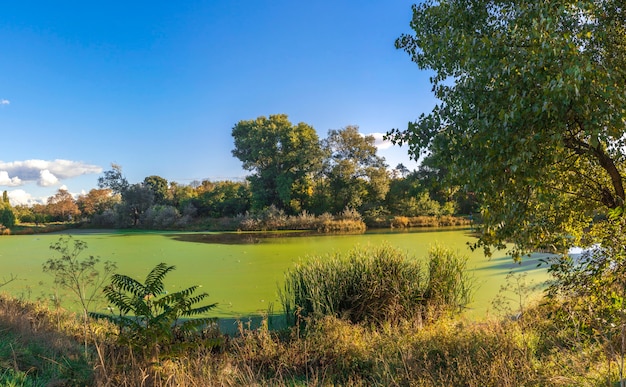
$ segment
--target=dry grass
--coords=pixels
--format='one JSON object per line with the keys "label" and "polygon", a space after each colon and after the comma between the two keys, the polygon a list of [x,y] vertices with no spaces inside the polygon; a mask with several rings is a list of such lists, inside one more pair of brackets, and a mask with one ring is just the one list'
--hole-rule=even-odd
{"label": "dry grass", "polygon": [[[56,314],[37,305],[3,297],[0,301],[0,348],[12,346],[12,351],[0,353],[0,385],[101,386],[309,386],[330,385],[365,386],[606,386],[608,380],[616,381],[618,375],[608,372],[609,363],[601,346],[576,340],[575,334],[551,322],[546,316],[557,306],[528,308],[522,319],[515,321],[468,322],[462,319],[443,319],[424,326],[419,320],[375,326],[355,324],[333,317],[326,317],[282,331],[270,331],[265,324],[254,330],[242,325],[237,336],[230,338],[219,349],[190,348],[184,356],[147,359],[114,341],[107,326],[93,325],[89,355],[83,355],[80,321],[68,314]],[[33,358],[28,356],[36,346],[47,349]],[[27,376],[38,382],[18,382]]]}
{"label": "dry grass", "polygon": [[466,226],[472,222],[467,218],[455,216],[418,216],[414,217],[400,216],[395,216],[389,220],[389,227],[394,228],[428,227]]}

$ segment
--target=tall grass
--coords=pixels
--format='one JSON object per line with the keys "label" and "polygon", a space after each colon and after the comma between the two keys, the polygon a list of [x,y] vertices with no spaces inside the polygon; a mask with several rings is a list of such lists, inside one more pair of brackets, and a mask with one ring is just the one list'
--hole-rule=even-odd
{"label": "tall grass", "polygon": [[33,304],[11,298],[3,294],[0,298],[0,386],[79,386],[92,385],[93,377],[92,358],[81,349],[80,338],[84,333],[81,329],[81,320],[74,315],[49,310],[43,304]]}
{"label": "tall grass", "polygon": [[379,247],[356,248],[345,254],[341,253],[325,256],[312,257],[287,271],[284,287],[280,293],[282,305],[289,321],[293,322],[297,314],[304,317],[336,316],[357,323],[365,322],[379,325],[385,322],[397,323],[401,320],[420,318],[431,319],[448,312],[459,312],[471,299],[471,282],[465,269],[466,258],[440,247],[430,249],[426,263],[407,257],[406,253],[387,245]]}
{"label": "tall grass", "polygon": [[99,332],[94,350],[100,357],[83,357],[80,318],[43,309],[38,305],[0,296],[0,385],[5,386],[210,386],[309,386],[332,385],[361,386],[606,386],[618,380],[614,359],[604,347],[596,342],[581,340],[576,328],[558,323],[548,318],[560,308],[559,304],[528,308],[520,320],[491,321],[478,323],[443,317],[427,325],[411,320],[381,326],[358,324],[329,316],[313,320],[303,328],[298,325],[282,331],[270,331],[266,323],[254,330],[242,325],[237,336],[229,338],[217,351],[194,345],[182,355],[153,362],[109,336],[113,328],[92,320],[93,332]]}
{"label": "tall grass", "polygon": [[401,216],[396,216],[390,219],[388,226],[392,228],[428,227],[462,226],[472,225],[470,219],[458,216],[441,215],[443,216],[417,216],[413,217]]}
{"label": "tall grass", "polygon": [[248,213],[240,217],[236,229],[246,231],[294,230],[312,230],[322,232],[365,232],[366,226],[357,210],[347,209],[335,216],[326,213],[316,216],[305,211],[298,215],[286,215],[284,211],[273,206],[257,213],[252,214]]}

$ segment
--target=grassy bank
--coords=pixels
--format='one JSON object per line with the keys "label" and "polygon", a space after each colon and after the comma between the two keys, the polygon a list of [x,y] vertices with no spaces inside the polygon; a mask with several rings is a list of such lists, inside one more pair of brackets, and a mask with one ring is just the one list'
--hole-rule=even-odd
{"label": "grassy bank", "polygon": [[280,386],[309,385],[401,386],[405,385],[426,386],[456,385],[479,386],[605,386],[609,380],[617,380],[617,367],[615,362],[607,358],[605,348],[597,344],[577,340],[575,335],[550,322],[548,316],[556,306],[537,306],[529,309],[521,319],[514,321],[507,319],[476,323],[458,319],[443,318],[426,325],[414,320],[378,326],[355,324],[333,317],[325,317],[310,323],[305,328],[295,327],[280,331],[269,331],[266,324],[252,331],[241,325],[238,335],[227,340],[218,348],[190,347],[184,356],[147,359],[112,340],[111,327],[92,321],[87,352],[82,346],[80,321],[70,314],[51,312],[36,305],[2,296],[0,303],[0,384],[10,386],[149,386],[276,385]]}

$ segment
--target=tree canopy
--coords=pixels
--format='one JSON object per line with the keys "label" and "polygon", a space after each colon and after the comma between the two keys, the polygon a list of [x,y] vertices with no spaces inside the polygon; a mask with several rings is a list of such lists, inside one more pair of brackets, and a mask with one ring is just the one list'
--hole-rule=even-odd
{"label": "tree canopy", "polygon": [[3,191],[2,201],[0,201],[0,226],[7,227],[5,228],[10,228],[14,226],[16,221],[16,217],[8,197],[8,191]]}
{"label": "tree canopy", "polygon": [[294,212],[301,211],[303,202],[307,200],[311,183],[308,178],[312,172],[318,169],[322,161],[322,155],[318,136],[314,128],[304,123],[293,125],[285,114],[278,114],[267,117],[262,116],[252,120],[242,120],[235,125],[232,130],[235,146],[232,154],[242,161],[244,169],[254,173],[249,177],[251,185],[253,207],[260,209],[273,204],[280,208]]}
{"label": "tree canopy", "polygon": [[361,136],[357,126],[348,126],[339,130],[329,130],[327,138],[323,142],[323,147],[328,156],[324,162],[324,173],[328,181],[328,192],[331,196],[331,210],[338,213],[347,207],[357,209],[366,201],[383,201],[389,189],[389,179],[384,158],[377,155],[377,149],[374,144],[374,136]]}
{"label": "tree canopy", "polygon": [[406,51],[421,69],[432,71],[433,92],[440,102],[430,113],[421,116],[404,130],[393,129],[388,135],[396,142],[409,144],[411,154],[416,157],[431,152],[446,161],[458,184],[473,190],[482,204],[483,230],[480,245],[503,247],[503,241],[514,240],[517,244],[516,254],[535,248],[563,251],[578,240],[594,215],[625,204],[624,163],[626,156],[626,13],[622,0],[590,1],[559,0],[555,1],[429,0],[413,7],[411,26],[415,34],[400,36],[395,45]]}
{"label": "tree canopy", "polygon": [[74,220],[76,216],[80,215],[80,211],[71,193],[64,189],[59,189],[56,194],[48,198],[47,202],[48,204],[48,212],[59,220],[64,221]]}

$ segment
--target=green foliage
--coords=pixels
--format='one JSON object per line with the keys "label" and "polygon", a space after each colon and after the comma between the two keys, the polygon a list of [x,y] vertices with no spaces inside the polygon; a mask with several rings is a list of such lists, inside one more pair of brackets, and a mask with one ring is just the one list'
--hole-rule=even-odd
{"label": "green foliage", "polygon": [[151,190],[153,194],[155,204],[163,205],[168,203],[168,193],[169,184],[167,180],[159,176],[153,175],[145,178],[143,182],[144,186]]}
{"label": "green foliage", "polygon": [[396,42],[397,47],[405,50],[421,69],[435,71],[431,79],[435,96],[442,102],[428,114],[422,116],[405,130],[394,130],[389,134],[394,141],[408,144],[414,157],[431,152],[449,168],[457,186],[465,187],[476,195],[483,208],[480,245],[502,247],[507,239],[516,242],[515,256],[539,248],[563,253],[578,239],[596,211],[606,211],[625,202],[624,177],[626,94],[622,91],[626,78],[626,20],[622,1],[532,1],[504,2],[488,0],[445,1],[424,1],[414,6],[411,24],[414,34],[401,36]]}
{"label": "green foliage", "polygon": [[467,257],[460,257],[458,253],[437,244],[429,250],[428,257],[428,280],[424,295],[428,307],[436,310],[449,311],[456,313],[460,313],[471,301],[473,288],[473,283],[467,271]]}
{"label": "green foliage", "polygon": [[43,265],[43,271],[53,276],[55,285],[59,286],[73,294],[85,314],[86,315],[94,301],[96,301],[104,283],[108,277],[116,268],[116,263],[109,261],[104,262],[103,274],[98,268],[99,257],[89,256],[81,260],[81,255],[83,251],[87,249],[87,243],[69,236],[60,236],[57,242],[51,244],[50,249],[61,255],[57,258],[50,258]]}
{"label": "green foliage", "polygon": [[243,168],[254,173],[248,177],[252,194],[252,206],[254,210],[259,210],[273,204],[284,210],[292,213],[301,211],[309,196],[310,182],[309,176],[319,170],[322,155],[318,137],[315,129],[304,123],[293,125],[285,114],[271,115],[267,118],[262,116],[254,120],[240,121],[231,129],[235,144],[235,148],[232,152],[243,164]]}
{"label": "green foliage", "polygon": [[181,215],[175,207],[167,205],[153,205],[144,212],[141,218],[142,225],[147,228],[158,229],[168,229],[176,227],[181,218]]}
{"label": "green foliage", "polygon": [[396,323],[403,320],[418,318],[433,319],[449,312],[458,312],[470,301],[471,291],[471,282],[467,276],[465,264],[467,260],[441,247],[432,248],[429,254],[427,271],[419,261],[409,260],[405,253],[386,245],[378,248],[357,248],[344,255],[336,254],[325,257],[314,257],[296,265],[286,273],[284,289],[281,293],[281,300],[288,319],[293,319],[295,314],[317,318],[328,315],[347,319],[355,323],[364,322],[378,324],[389,322]]}
{"label": "green foliage", "polygon": [[[81,306],[83,320],[85,353],[87,349],[88,313],[93,303],[98,300],[103,285],[107,278],[116,268],[116,264],[109,261],[104,262],[104,273],[101,274],[98,268],[99,258],[91,256],[81,260],[80,255],[87,247],[86,242],[76,239],[71,236],[61,236],[59,240],[51,245],[50,249],[58,253],[61,257],[48,259],[43,265],[43,271],[53,276],[55,285],[70,292]],[[53,294],[54,301],[58,307],[60,302],[59,294]]]}
{"label": "green foliage", "polygon": [[106,188],[111,189],[113,193],[120,195],[128,189],[129,184],[127,180],[124,176],[122,172],[122,167],[117,164],[111,164],[111,170],[105,171],[104,175],[98,178],[98,186],[102,189]]}
{"label": "green foliage", "polygon": [[16,216],[8,198],[8,193],[5,189],[3,192],[2,200],[0,203],[0,226],[4,226],[4,227],[9,229],[15,226],[16,220]]}
{"label": "green foliage", "polygon": [[15,215],[11,206],[4,203],[0,203],[0,225],[1,225],[7,228],[11,228],[15,226],[16,220],[16,219]]}
{"label": "green foliage", "polygon": [[549,261],[550,271],[556,280],[548,289],[548,297],[562,305],[560,311],[554,315],[555,320],[576,328],[577,334],[603,344],[610,355],[619,359],[619,368],[620,380],[624,380],[626,353],[626,284],[626,218],[623,213],[623,209],[619,208],[611,212],[609,219],[597,222],[590,232],[590,239],[600,242],[596,245],[592,246],[576,258],[569,256],[556,257]]}
{"label": "green foliage", "polygon": [[115,207],[120,217],[121,225],[124,226],[131,224],[136,227],[145,211],[149,209],[154,202],[154,194],[151,188],[143,184],[132,184],[127,186],[126,190],[122,194],[122,201],[119,206]]}
{"label": "green foliage", "polygon": [[215,218],[227,216],[235,216],[245,213],[250,210],[250,189],[249,184],[229,181],[223,181],[214,183],[207,181],[202,186],[198,188],[199,194],[192,202],[197,209],[199,215],[212,217]]}
{"label": "green foliage", "polygon": [[374,144],[374,138],[370,136],[362,136],[359,132],[357,126],[348,126],[339,130],[329,130],[327,138],[323,142],[323,149],[327,156],[324,162],[324,174],[326,180],[320,189],[325,190],[330,204],[328,209],[335,214],[347,207],[360,209],[366,203],[374,204],[380,203],[384,200],[389,189],[389,177],[386,170],[385,160],[376,154],[377,149]]}
{"label": "green foliage", "polygon": [[208,293],[194,294],[199,286],[193,286],[177,292],[171,293],[165,292],[164,277],[176,267],[161,263],[152,269],[143,283],[125,275],[115,273],[111,278],[111,284],[104,288],[105,295],[111,306],[118,311],[118,315],[94,313],[90,314],[95,317],[108,319],[118,325],[120,341],[142,349],[149,355],[153,356],[164,350],[170,351],[177,348],[193,336],[198,334],[205,327],[214,323],[214,319],[205,317],[195,318],[206,313],[215,307],[216,303],[200,306],[194,306],[208,297]]}
{"label": "green foliage", "polygon": [[[18,329],[3,324],[0,333],[0,385],[4,387],[40,387],[56,385],[75,386],[93,385],[93,369],[87,358],[80,355],[80,346],[75,342],[69,343],[58,333],[46,332],[48,336],[47,341],[42,340],[43,335],[33,331],[29,336],[17,334]],[[27,321],[21,321],[27,325]]]}

